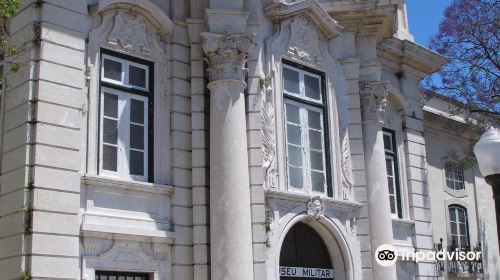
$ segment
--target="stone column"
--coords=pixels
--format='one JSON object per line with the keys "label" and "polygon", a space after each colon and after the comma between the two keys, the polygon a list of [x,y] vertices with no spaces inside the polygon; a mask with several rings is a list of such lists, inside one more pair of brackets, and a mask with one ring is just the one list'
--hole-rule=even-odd
{"label": "stone column", "polygon": [[250,34],[234,35],[228,31],[223,34],[207,33],[200,34],[204,38],[203,47],[209,67],[210,82],[207,86],[210,90],[210,236],[211,264],[211,279],[226,279],[253,280],[252,236],[247,145],[244,90],[247,86],[244,80],[246,72],[245,65],[248,53],[253,45]]}
{"label": "stone column", "polygon": [[383,244],[393,244],[392,216],[391,218],[388,186],[388,182],[386,172],[385,155],[382,130],[383,122],[383,115],[386,104],[388,82],[378,82],[360,81],[360,94],[362,106],[363,122],[363,137],[366,174],[367,193],[371,248],[373,253],[372,257],[373,279],[380,280],[396,280],[396,266],[383,267],[376,262],[375,252],[378,247]]}

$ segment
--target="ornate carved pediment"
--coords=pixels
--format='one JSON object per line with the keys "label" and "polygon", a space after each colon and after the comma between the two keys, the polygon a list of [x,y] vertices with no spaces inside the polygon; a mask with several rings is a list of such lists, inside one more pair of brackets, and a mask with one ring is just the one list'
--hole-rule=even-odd
{"label": "ornate carved pediment", "polygon": [[290,26],[290,39],[288,48],[288,52],[292,55],[296,56],[301,60],[309,62],[310,61],[316,64],[321,64],[320,58],[319,41],[318,34],[314,25],[312,21],[304,15],[298,16],[292,19]]}
{"label": "ornate carved pediment", "polygon": [[108,37],[107,42],[110,44],[118,46],[126,52],[134,52],[143,55],[149,55],[151,51],[151,45],[148,39],[151,33],[147,28],[145,20],[141,15],[120,11],[114,17],[113,27]]}
{"label": "ornate carved pediment", "polygon": [[316,0],[307,0],[303,1],[299,1],[290,3],[286,3],[282,1],[275,1],[265,7],[265,13],[272,21],[281,21],[300,14],[304,14],[313,21],[313,25],[317,27],[323,34],[325,38],[330,39],[339,35],[343,29],[321,6]]}

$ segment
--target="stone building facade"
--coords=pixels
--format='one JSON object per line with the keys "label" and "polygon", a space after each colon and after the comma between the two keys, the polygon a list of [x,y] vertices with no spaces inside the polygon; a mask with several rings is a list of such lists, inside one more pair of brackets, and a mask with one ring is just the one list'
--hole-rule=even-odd
{"label": "stone building facade", "polygon": [[[447,114],[447,102],[438,98],[426,104],[417,83],[445,63],[441,56],[413,42],[407,24],[405,0],[313,0],[291,1],[251,0],[22,0],[19,14],[8,22],[6,32],[14,43],[23,44],[20,71],[6,75],[1,100],[0,279],[176,279],[180,280],[227,279],[293,279],[294,268],[309,268],[300,272],[311,279],[500,279],[500,261],[491,189],[475,169],[459,169],[460,154],[467,146],[467,136],[450,130],[451,124],[460,127],[461,120]],[[377,264],[377,247],[390,243],[399,251],[435,252],[437,246],[480,244],[483,256],[478,270],[454,269],[454,264],[427,260],[409,261],[397,256],[395,265],[384,266]]]}

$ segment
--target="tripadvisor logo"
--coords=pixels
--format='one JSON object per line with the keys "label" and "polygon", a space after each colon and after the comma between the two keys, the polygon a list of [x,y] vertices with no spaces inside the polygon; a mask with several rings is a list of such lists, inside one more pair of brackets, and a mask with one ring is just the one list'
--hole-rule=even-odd
{"label": "tripadvisor logo", "polygon": [[396,263],[397,259],[397,253],[395,247],[391,245],[387,244],[383,244],[376,249],[375,256],[376,260],[379,265],[386,267],[390,266]]}
{"label": "tripadvisor logo", "polygon": [[392,245],[388,244],[384,244],[379,246],[375,252],[375,258],[377,263],[382,266],[387,267],[395,264],[399,256],[402,261],[413,261],[417,263],[422,261],[426,261],[433,262],[437,260],[440,261],[450,260],[451,261],[455,260],[458,261],[477,261],[481,260],[481,252],[473,251],[466,251],[457,249],[454,251],[443,251],[445,250],[437,251],[418,251],[414,249],[410,250],[399,251]]}

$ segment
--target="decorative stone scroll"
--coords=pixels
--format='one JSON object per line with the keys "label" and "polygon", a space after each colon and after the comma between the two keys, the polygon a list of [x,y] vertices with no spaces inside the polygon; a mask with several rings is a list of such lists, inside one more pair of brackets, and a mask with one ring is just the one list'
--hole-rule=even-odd
{"label": "decorative stone scroll", "polygon": [[262,102],[261,115],[261,121],[262,139],[263,143],[262,147],[263,155],[264,183],[264,187],[269,188],[275,188],[277,183],[278,177],[276,150],[275,120],[274,111],[275,110],[272,98],[271,76],[269,73],[265,78],[261,79],[262,96],[261,97]]}
{"label": "decorative stone scroll", "polygon": [[251,39],[256,34],[250,33],[236,35],[231,32],[227,31],[222,34],[204,32],[200,34],[203,39],[203,49],[206,56],[205,60],[209,66],[208,70],[210,81],[223,80],[235,80],[244,81],[245,75],[247,71],[245,64],[249,53],[255,44]]}
{"label": "decorative stone scroll", "polygon": [[319,196],[313,196],[308,203],[307,208],[307,219],[314,219],[318,220],[325,215],[325,206],[323,201],[321,197]]}
{"label": "decorative stone scroll", "polygon": [[387,104],[387,100],[389,83],[388,81],[372,82],[374,81],[360,81],[360,94],[363,111],[363,120],[366,121],[378,122],[383,124],[384,116],[385,109]]}

